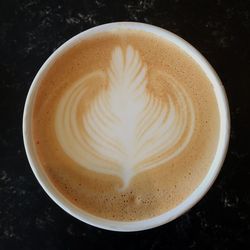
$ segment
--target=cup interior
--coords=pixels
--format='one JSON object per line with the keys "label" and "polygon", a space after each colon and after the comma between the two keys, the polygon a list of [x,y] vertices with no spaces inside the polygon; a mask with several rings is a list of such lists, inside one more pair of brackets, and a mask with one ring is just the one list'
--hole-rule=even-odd
{"label": "cup interior", "polygon": [[[230,125],[229,106],[224,88],[216,72],[203,56],[192,46],[187,42],[173,33],[155,26],[141,23],[127,22],[120,22],[116,23],[111,23],[98,26],[83,32],[73,37],[56,50],[46,61],[40,69],[33,81],[26,100],[23,116],[23,136],[26,153],[31,167],[38,181],[49,196],[64,210],[76,218],[91,225],[101,228],[116,231],[139,231],[155,227],[171,221],[183,214],[198,202],[207,192],[215,180],[222,166],[227,151],[229,139]],[[80,209],[67,200],[53,185],[40,165],[35,153],[35,149],[32,141],[31,126],[32,112],[34,104],[36,93],[40,83],[40,80],[50,67],[64,51],[68,50],[83,39],[93,36],[101,32],[118,30],[116,29],[123,29],[142,30],[163,38],[175,44],[189,55],[198,63],[209,79],[213,86],[218,104],[220,116],[220,132],[219,139],[215,155],[210,168],[207,174],[203,180],[190,196],[187,197],[184,201],[174,208],[161,215],[149,219],[130,222],[107,220],[90,214]]]}

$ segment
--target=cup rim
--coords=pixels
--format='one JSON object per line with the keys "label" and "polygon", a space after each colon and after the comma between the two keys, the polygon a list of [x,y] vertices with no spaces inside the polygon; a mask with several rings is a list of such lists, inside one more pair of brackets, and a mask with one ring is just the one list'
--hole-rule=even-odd
{"label": "cup rim", "polygon": [[[225,90],[219,77],[213,68],[201,53],[185,40],[170,31],[148,24],[136,22],[114,22],[97,26],[82,32],[74,36],[68,40],[53,52],[44,63],[36,75],[30,87],[25,103],[23,114],[23,135],[24,145],[28,160],[32,170],[38,181],[50,198],[65,211],[79,220],[96,227],[113,231],[127,232],[140,231],[156,227],[167,223],[175,219],[183,214],[200,201],[200,200],[208,191],[217,177],[223,164],[228,149],[230,130],[230,118],[228,101]],[[90,37],[101,32],[117,30],[115,29],[128,29],[145,31],[161,37],[173,43],[193,58],[201,68],[209,79],[213,86],[220,113],[220,132],[219,139],[215,155],[212,163],[206,175],[202,181],[188,197],[175,207],[168,211],[160,215],[148,219],[136,221],[115,221],[101,218],[88,213],[77,207],[64,197],[53,185],[49,180],[39,163],[34,152],[34,146],[32,142],[31,129],[31,115],[36,92],[41,78],[61,53],[69,49],[86,37]]]}

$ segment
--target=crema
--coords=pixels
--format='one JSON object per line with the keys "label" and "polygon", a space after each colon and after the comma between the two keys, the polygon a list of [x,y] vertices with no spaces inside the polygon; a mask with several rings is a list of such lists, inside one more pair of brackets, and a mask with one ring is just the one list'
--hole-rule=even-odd
{"label": "crema", "polygon": [[52,183],[64,196],[77,206],[87,212],[103,218],[126,221],[145,219],[164,213],[179,204],[198,186],[208,171],[217,147],[220,121],[218,107],[212,85],[198,64],[177,46],[150,33],[122,29],[114,32],[106,32],[81,41],[58,58],[41,81],[37,92],[33,113],[32,134],[38,158]]}

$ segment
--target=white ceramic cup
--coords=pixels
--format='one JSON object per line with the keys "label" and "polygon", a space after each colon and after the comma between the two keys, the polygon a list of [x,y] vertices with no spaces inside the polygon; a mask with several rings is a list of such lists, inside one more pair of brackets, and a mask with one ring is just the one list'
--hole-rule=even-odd
{"label": "white ceramic cup", "polygon": [[[38,181],[49,196],[64,210],[76,218],[91,225],[101,228],[116,231],[138,231],[153,228],[171,221],[183,214],[198,202],[206,193],[210,188],[215,180],[222,166],[227,151],[230,131],[230,121],[228,101],[222,84],[218,76],[212,67],[202,55],[197,50],[184,40],[176,35],[170,32],[158,27],[146,24],[133,22],[118,22],[116,23],[111,23],[98,26],[83,32],[73,37],[57,49],[46,61],[40,69],[33,81],[26,100],[23,117],[23,137],[27,156],[32,169]],[[81,41],[102,32],[109,31],[114,31],[118,29],[123,29],[142,30],[163,38],[167,41],[173,43],[179,47],[194,59],[200,66],[211,82],[217,99],[220,116],[220,130],[218,146],[211,166],[206,176],[191,195],[190,195],[176,207],[158,216],[148,219],[130,222],[116,221],[100,218],[86,212],[78,208],[63,196],[53,185],[49,180],[43,169],[40,165],[34,151],[34,146],[32,140],[31,128],[32,116],[32,111],[37,90],[40,84],[40,80],[51,66],[64,51],[68,50]]]}

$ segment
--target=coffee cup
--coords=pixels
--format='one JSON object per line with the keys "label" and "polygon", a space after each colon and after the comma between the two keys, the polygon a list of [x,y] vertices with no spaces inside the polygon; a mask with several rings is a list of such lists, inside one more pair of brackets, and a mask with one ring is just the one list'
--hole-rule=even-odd
{"label": "coffee cup", "polygon": [[[26,100],[23,117],[23,135],[25,148],[28,159],[32,169],[37,179],[47,194],[64,210],[76,218],[91,225],[101,228],[116,231],[138,231],[147,229],[162,225],[171,221],[183,214],[196,204],[206,193],[210,188],[218,175],[226,155],[229,140],[230,126],[229,107],[225,91],[221,82],[214,69],[200,53],[186,41],[174,34],[161,28],[147,24],[130,22],[119,22],[106,24],[92,28],[77,35],[69,40],[56,50],[45,62],[38,72],[32,83]],[[80,166],[83,161],[83,170],[81,169],[82,180],[90,180],[92,189],[102,191],[102,186],[98,189],[92,185],[99,186],[93,181],[103,179],[103,176],[99,178],[99,175],[112,176],[118,180],[114,181],[117,193],[122,195],[120,198],[129,203],[129,199],[133,200],[134,207],[141,202],[139,195],[130,195],[134,190],[130,187],[130,183],[138,183],[141,190],[144,184],[145,189],[150,188],[151,182],[149,171],[156,171],[158,165],[165,164],[171,162],[184,151],[188,152],[187,148],[192,146],[191,138],[196,138],[198,142],[199,134],[195,135],[195,130],[192,126],[195,122],[200,117],[199,110],[193,103],[199,103],[199,100],[206,98],[205,92],[208,96],[213,92],[215,102],[220,123],[215,122],[216,118],[211,118],[210,125],[207,134],[213,128],[218,130],[218,135],[216,135],[216,145],[212,154],[212,160],[202,178],[192,191],[181,199],[175,204],[173,203],[173,199],[169,197],[169,201],[174,204],[172,208],[164,208],[159,213],[156,207],[156,215],[150,211],[150,215],[144,216],[144,210],[140,213],[135,210],[135,217],[124,217],[124,219],[120,219],[119,215],[124,215],[124,211],[120,212],[116,209],[117,218],[113,219],[111,215],[107,213],[107,217],[102,216],[104,212],[100,211],[100,215],[89,212],[92,210],[85,209],[78,206],[79,195],[73,192],[62,192],[61,184],[61,180],[51,178],[48,174],[50,170],[46,169],[46,157],[51,157],[54,163],[57,162],[57,155],[56,151],[59,146],[61,151],[66,152],[63,159],[73,158],[69,160]],[[35,112],[43,108],[43,101],[46,95],[39,97],[38,93],[42,93],[41,86],[45,80],[51,84],[54,83],[51,74],[56,75],[58,69],[64,71],[58,66],[62,65],[58,61],[64,62],[69,61],[67,56],[75,49],[78,45],[86,41],[90,44],[84,44],[84,48],[91,47],[96,39],[103,44],[106,38],[102,38],[102,34],[111,34],[112,36],[107,44],[111,44],[114,35],[120,32],[131,32],[130,37],[136,36],[149,36],[150,44],[156,44],[150,41],[151,37],[161,41],[159,44],[166,42],[176,47],[168,51],[171,59],[171,51],[175,51],[173,55],[183,57],[177,53],[185,53],[185,61],[190,60],[186,56],[192,59],[198,68],[195,70],[203,73],[211,84],[212,92],[203,91],[203,96],[199,97],[195,97],[199,93],[199,89],[193,94],[194,98],[198,98],[192,102],[187,91],[179,84],[177,80],[163,70],[152,70],[153,65],[162,60],[157,60],[143,50],[140,46],[137,37],[134,44],[137,44],[139,49],[135,48],[137,46],[126,45],[122,47],[117,46],[112,49],[111,55],[107,54],[111,59],[107,66],[111,70],[93,70],[90,62],[90,68],[88,73],[84,74],[83,78],[77,79],[72,88],[68,88],[64,95],[69,98],[59,100],[55,109],[55,123],[53,122],[55,133],[55,138],[57,138],[55,154],[50,154],[50,156],[42,155],[39,159],[38,145],[43,138],[36,138],[36,133],[34,134],[33,117]],[[117,133],[114,138],[112,132],[119,126],[114,124],[117,117],[121,120],[126,120],[129,118],[133,123],[138,116],[136,112],[142,107],[152,105],[151,114],[145,113],[144,117],[148,117],[141,132],[142,135],[146,131],[159,134],[158,144],[152,144],[146,149],[146,138],[137,151],[137,157],[141,151],[143,157],[136,160],[132,157],[126,159],[126,163],[124,168],[120,167],[112,163],[113,158],[120,160],[125,155],[127,155],[133,143],[127,139],[128,135],[122,137],[122,133]],[[93,82],[103,82],[97,94],[94,86],[91,81],[91,91],[86,90],[85,103],[90,98],[86,107],[93,105],[92,111],[87,110],[86,120],[83,116],[83,125],[88,134],[85,136],[84,132],[79,132],[79,136],[83,136],[83,140],[79,142],[78,137],[78,131],[74,130],[77,138],[72,139],[71,126],[78,126],[78,124],[67,118],[81,111],[74,109],[81,101],[81,97],[79,94],[93,78]],[[129,145],[127,151],[117,146],[112,147],[108,153],[97,146],[99,141],[96,131],[93,124],[98,125],[98,119],[102,122],[102,133],[108,138],[105,145],[112,139],[117,138],[124,141],[124,145]],[[131,102],[127,101],[130,94],[124,95],[129,88],[116,88],[119,81],[118,73],[127,70],[123,75],[123,85],[125,76],[130,79],[136,79],[133,84],[140,83],[132,89],[140,89]],[[105,117],[111,117],[109,108],[102,110],[104,103],[112,103],[112,117],[118,114],[110,126],[106,125],[103,118],[96,118],[105,114]],[[155,176],[166,176],[174,169],[173,163],[166,173],[164,167]],[[145,210],[154,201],[150,197],[150,202],[144,200],[145,204]],[[108,199],[108,205],[103,204],[103,210],[109,207],[109,204],[117,204]],[[151,65],[146,63],[148,57],[156,61]],[[49,135],[46,141],[42,141],[43,145],[50,146]],[[161,201],[167,198],[168,193],[161,193]],[[166,88],[170,98],[161,96]],[[171,123],[166,119],[166,123],[163,123],[164,117],[167,117],[169,111]],[[106,101],[105,96],[114,95],[114,99]],[[131,104],[127,113],[124,107],[127,102]],[[106,178],[103,185],[110,185],[111,180]],[[171,191],[171,195],[180,195],[181,191]],[[146,100],[149,103],[155,103],[155,113],[152,104],[145,105]],[[191,178],[195,179],[198,171],[193,173]],[[128,77],[133,70],[138,74]],[[84,153],[80,153],[76,154],[80,149],[80,144]],[[155,182],[154,193],[159,188]],[[152,116],[159,110],[159,117]],[[185,186],[180,184],[179,189],[183,190]],[[152,125],[149,130],[147,126],[151,121]],[[129,209],[130,205],[126,205],[126,211],[130,211]],[[70,188],[63,183],[64,187],[68,190]],[[86,109],[83,102],[83,114]],[[203,79],[200,72],[198,79]],[[155,88],[160,81],[164,82]],[[164,100],[168,99],[168,103],[165,105]],[[37,124],[42,123],[39,117]],[[105,86],[106,81],[111,86]],[[202,124],[210,123],[204,120]],[[129,127],[131,123],[129,122],[125,127]],[[90,55],[95,52],[89,50]],[[169,67],[163,63],[164,68]],[[126,96],[123,103],[121,99]],[[184,183],[192,182],[190,179]],[[155,84],[150,85],[151,80]],[[160,124],[160,116],[163,117]],[[164,151],[158,151],[159,147]],[[121,63],[125,64],[118,68]],[[95,97],[91,98],[92,92]],[[105,197],[104,191],[101,196]],[[52,91],[47,89],[46,93]],[[207,117],[210,114],[208,109]],[[128,86],[133,86],[129,82]],[[42,127],[42,131],[47,127]],[[179,130],[174,130],[176,126]],[[120,153],[124,155],[118,157]],[[51,175],[55,176],[55,171]],[[145,176],[139,178],[138,175]],[[58,181],[60,185],[55,185]],[[73,196],[76,197],[74,203]],[[98,210],[102,210],[101,205]],[[140,31],[144,34],[139,35]],[[196,162],[203,161],[198,159]],[[56,172],[60,171],[57,167]],[[104,53],[103,58],[107,56]],[[169,69],[172,72],[170,64]],[[63,92],[60,89],[58,93]],[[157,104],[162,101],[163,104]],[[195,89],[199,88],[198,84]],[[134,65],[134,69],[130,67]],[[55,95],[58,91],[54,91]],[[76,100],[80,100],[78,104]],[[99,105],[102,101],[103,105]],[[144,195],[149,191],[145,191]],[[156,122],[158,118],[159,123]],[[129,168],[125,166],[132,166]],[[61,76],[60,80],[63,81]],[[94,172],[94,178],[92,172]]]}

